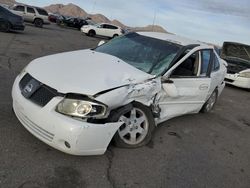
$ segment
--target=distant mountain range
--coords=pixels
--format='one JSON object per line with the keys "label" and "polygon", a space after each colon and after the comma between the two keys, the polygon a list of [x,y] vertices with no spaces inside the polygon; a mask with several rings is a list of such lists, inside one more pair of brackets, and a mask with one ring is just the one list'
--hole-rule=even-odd
{"label": "distant mountain range", "polygon": [[[105,16],[101,14],[88,14],[85,10],[74,4],[70,3],[66,5],[62,4],[54,4],[44,7],[47,11],[51,13],[65,15],[65,16],[80,17],[90,17],[94,22],[99,23],[111,23],[118,26],[136,31],[149,31],[162,32],[167,33],[167,32],[163,27],[156,25],[150,25],[143,27],[132,27],[124,25],[124,24],[117,20],[111,20],[109,19]],[[18,3],[14,0],[0,0],[0,4],[1,3],[9,5],[12,5],[16,3]]]}
{"label": "distant mountain range", "polygon": [[132,28],[128,26],[124,25],[124,24],[117,20],[110,20],[105,16],[101,14],[89,14],[84,10],[78,6],[74,4],[71,3],[66,5],[60,4],[53,4],[49,6],[45,7],[44,7],[48,12],[60,14],[69,16],[78,17],[90,17],[94,22],[99,23],[103,22],[107,23],[111,23],[115,25],[117,25],[123,28],[128,28],[139,31],[151,31],[153,30],[159,32],[167,32],[165,29],[160,26],[154,25],[155,26],[150,25],[145,27],[140,27]]}

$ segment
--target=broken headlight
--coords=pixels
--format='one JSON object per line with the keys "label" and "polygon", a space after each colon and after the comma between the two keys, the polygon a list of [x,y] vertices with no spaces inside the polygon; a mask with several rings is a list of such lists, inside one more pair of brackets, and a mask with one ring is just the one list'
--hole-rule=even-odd
{"label": "broken headlight", "polygon": [[105,116],[107,109],[108,108],[104,105],[97,102],[87,101],[88,100],[73,99],[65,98],[57,105],[56,110],[56,111],[62,114],[74,117],[83,118],[100,118]]}
{"label": "broken headlight", "polygon": [[250,78],[250,72],[241,72],[240,74],[239,72],[239,77]]}

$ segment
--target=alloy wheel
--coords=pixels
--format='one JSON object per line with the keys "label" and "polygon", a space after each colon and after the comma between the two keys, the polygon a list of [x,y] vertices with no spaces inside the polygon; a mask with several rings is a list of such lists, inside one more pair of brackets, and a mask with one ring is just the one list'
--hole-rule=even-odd
{"label": "alloy wheel", "polygon": [[119,128],[118,133],[121,139],[127,144],[131,145],[135,145],[140,143],[144,140],[147,135],[149,128],[149,123],[148,119],[146,115],[141,109],[137,108],[133,108],[131,111],[121,116],[119,119],[120,122],[124,122],[124,124]]}

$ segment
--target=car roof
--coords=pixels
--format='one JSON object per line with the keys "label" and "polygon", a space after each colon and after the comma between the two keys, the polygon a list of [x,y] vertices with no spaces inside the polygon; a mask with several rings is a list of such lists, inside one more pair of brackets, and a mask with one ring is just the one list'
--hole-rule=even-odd
{"label": "car roof", "polygon": [[138,34],[149,37],[158,39],[167,41],[184,46],[190,45],[197,44],[201,46],[207,47],[211,48],[212,46],[206,44],[200,41],[196,40],[189,39],[187,38],[172,34],[167,33],[153,32],[137,32]]}
{"label": "car roof", "polygon": [[114,26],[119,28],[121,27],[110,23],[99,23],[100,25],[104,24]]}

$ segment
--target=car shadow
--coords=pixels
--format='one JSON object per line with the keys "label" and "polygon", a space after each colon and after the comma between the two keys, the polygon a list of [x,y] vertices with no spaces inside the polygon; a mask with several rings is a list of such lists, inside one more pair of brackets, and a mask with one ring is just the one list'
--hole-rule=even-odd
{"label": "car shadow", "polygon": [[240,91],[250,92],[250,89],[242,88],[232,85],[228,84],[226,84],[226,87],[234,89]]}

